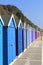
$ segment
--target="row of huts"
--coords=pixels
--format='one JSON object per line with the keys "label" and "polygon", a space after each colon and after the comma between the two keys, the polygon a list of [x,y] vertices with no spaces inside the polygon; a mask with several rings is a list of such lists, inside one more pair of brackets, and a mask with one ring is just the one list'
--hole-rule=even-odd
{"label": "row of huts", "polygon": [[28,47],[33,41],[40,37],[41,34],[40,29],[41,28],[39,28],[35,25],[31,23],[29,25],[29,21],[27,25],[27,23],[22,21],[21,19],[19,20],[17,20],[19,19],[15,20],[13,13],[12,15],[0,15],[0,65],[8,65],[12,62],[13,62],[14,59]]}

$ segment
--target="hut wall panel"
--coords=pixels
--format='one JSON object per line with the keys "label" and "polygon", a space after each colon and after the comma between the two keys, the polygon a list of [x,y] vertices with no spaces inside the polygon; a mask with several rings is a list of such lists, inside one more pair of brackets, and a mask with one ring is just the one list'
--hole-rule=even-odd
{"label": "hut wall panel", "polygon": [[0,65],[3,65],[2,61],[3,63],[3,29],[2,24],[0,19]]}
{"label": "hut wall panel", "polygon": [[33,41],[33,30],[31,31],[32,33],[32,43]]}
{"label": "hut wall panel", "polygon": [[22,51],[24,51],[24,29],[22,29]]}
{"label": "hut wall panel", "polygon": [[25,50],[27,45],[26,44],[26,29],[24,29],[24,48]]}
{"label": "hut wall panel", "polygon": [[35,31],[34,29],[33,36],[33,40],[35,40]]}
{"label": "hut wall panel", "polygon": [[37,31],[35,31],[35,39],[37,39]]}
{"label": "hut wall panel", "polygon": [[35,31],[33,29],[33,33],[32,37],[33,35],[33,40],[32,41],[36,40],[35,39]]}
{"label": "hut wall panel", "polygon": [[27,33],[27,47],[29,45],[30,41],[30,32],[28,28]]}
{"label": "hut wall panel", "polygon": [[8,45],[7,40],[8,42],[7,37],[7,28],[5,27],[3,27],[3,65],[8,65],[8,54],[7,49],[8,51]]}
{"label": "hut wall panel", "polygon": [[31,27],[29,33],[30,31],[30,44],[32,41],[32,34]]}

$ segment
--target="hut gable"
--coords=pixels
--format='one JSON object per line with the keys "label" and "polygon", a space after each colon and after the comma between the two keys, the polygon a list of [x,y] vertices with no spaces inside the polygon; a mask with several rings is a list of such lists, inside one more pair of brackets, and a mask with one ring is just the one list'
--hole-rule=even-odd
{"label": "hut gable", "polygon": [[1,16],[0,17],[0,26],[4,25],[4,23]]}
{"label": "hut gable", "polygon": [[15,18],[14,20],[14,16],[13,13],[8,24],[8,26],[14,27],[15,26],[16,28]]}
{"label": "hut gable", "polygon": [[18,28],[22,27],[21,28],[23,27],[21,19],[19,21]]}
{"label": "hut gable", "polygon": [[8,25],[11,15],[1,15],[3,24],[5,25],[3,26],[8,26]]}
{"label": "hut gable", "polygon": [[16,21],[16,25],[18,28],[19,20],[19,19],[14,20]]}
{"label": "hut gable", "polygon": [[11,22],[10,23],[9,27],[15,27],[14,19],[12,18]]}
{"label": "hut gable", "polygon": [[4,26],[3,25],[1,19],[0,22],[0,27]]}

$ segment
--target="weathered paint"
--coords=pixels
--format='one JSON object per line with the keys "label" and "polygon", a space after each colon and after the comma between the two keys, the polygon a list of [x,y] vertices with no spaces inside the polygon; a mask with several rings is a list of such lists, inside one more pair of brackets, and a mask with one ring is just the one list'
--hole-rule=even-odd
{"label": "weathered paint", "polygon": [[0,65],[3,65],[3,27],[1,19],[0,22]]}
{"label": "weathered paint", "polygon": [[15,26],[13,18],[12,20],[9,27],[8,28],[8,64],[10,64],[16,57],[16,39]]}

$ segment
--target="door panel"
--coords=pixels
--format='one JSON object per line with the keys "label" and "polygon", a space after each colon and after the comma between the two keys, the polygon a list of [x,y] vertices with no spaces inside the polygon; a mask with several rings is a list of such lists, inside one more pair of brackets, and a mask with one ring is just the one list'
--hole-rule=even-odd
{"label": "door panel", "polygon": [[25,50],[27,45],[26,44],[26,30],[24,28],[24,48]]}
{"label": "door panel", "polygon": [[20,27],[18,30],[18,53],[19,55],[22,51],[22,29]]}
{"label": "door panel", "polygon": [[2,36],[3,38],[2,33],[2,28],[0,28],[0,65],[3,65],[2,61],[3,63],[3,43]]}
{"label": "door panel", "polygon": [[9,64],[15,59],[16,55],[16,39],[15,36],[16,38],[15,32],[15,28],[8,28],[8,64]]}
{"label": "door panel", "polygon": [[0,65],[3,65],[3,28],[2,25],[3,27],[1,20],[0,21]]}
{"label": "door panel", "polygon": [[30,41],[30,37],[29,33],[30,33],[28,28],[27,33],[27,47],[29,45]]}

